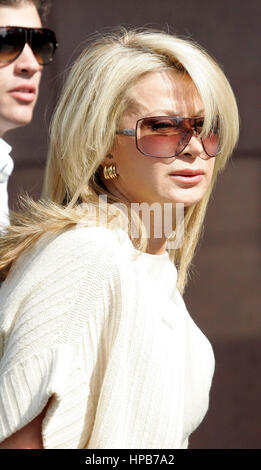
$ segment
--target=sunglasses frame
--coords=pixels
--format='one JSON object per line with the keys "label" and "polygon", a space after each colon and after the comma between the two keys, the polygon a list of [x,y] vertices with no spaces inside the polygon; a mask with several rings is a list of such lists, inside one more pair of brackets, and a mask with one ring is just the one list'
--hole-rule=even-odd
{"label": "sunglasses frame", "polygon": [[[56,39],[55,33],[51,29],[45,28],[34,28],[15,26],[0,26],[0,34],[4,29],[5,31],[9,30],[13,30],[17,31],[20,30],[24,32],[24,43],[19,52],[15,57],[10,60],[6,61],[4,61],[0,59],[0,63],[3,64],[9,64],[15,61],[21,54],[26,44],[28,43],[38,63],[43,66],[47,65],[53,61],[53,59],[55,52],[59,45],[59,44]],[[35,31],[39,32],[47,32],[51,36],[53,40],[53,44],[54,48],[53,49],[52,56],[48,62],[42,63],[39,62],[33,50],[32,45],[32,36]],[[1,53],[0,51],[0,55],[1,57]]]}
{"label": "sunglasses frame", "polygon": [[[135,137],[136,147],[141,154],[155,158],[172,158],[178,156],[186,147],[189,143],[193,135],[199,136],[197,129],[196,121],[200,119],[204,119],[204,117],[191,118],[178,116],[153,116],[149,117],[143,118],[137,120],[135,129],[130,129],[128,128],[116,130],[116,134],[131,137]],[[155,119],[157,118],[161,118],[174,119],[179,122],[182,121],[190,121],[190,130],[186,133],[184,133],[184,138],[187,134],[191,134],[189,139],[185,146],[178,152],[170,156],[164,157],[152,155],[144,152],[139,148],[138,143],[137,131],[140,124],[144,119]],[[205,148],[204,141],[200,138],[202,146],[205,152],[208,157],[215,157],[220,153],[220,149],[215,155],[209,155]],[[192,134],[191,132],[192,129]]]}

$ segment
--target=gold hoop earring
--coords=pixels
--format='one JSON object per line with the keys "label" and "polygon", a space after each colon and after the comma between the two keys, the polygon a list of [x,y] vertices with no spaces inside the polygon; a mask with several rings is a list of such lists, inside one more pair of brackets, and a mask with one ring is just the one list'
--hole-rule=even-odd
{"label": "gold hoop earring", "polygon": [[106,180],[107,179],[113,179],[118,178],[118,176],[116,172],[116,168],[115,164],[111,164],[113,165],[107,166],[105,165],[103,169],[103,174]]}

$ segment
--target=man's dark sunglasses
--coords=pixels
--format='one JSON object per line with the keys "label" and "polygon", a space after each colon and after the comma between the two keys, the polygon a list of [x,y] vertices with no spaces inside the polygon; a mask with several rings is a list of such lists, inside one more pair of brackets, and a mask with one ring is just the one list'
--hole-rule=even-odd
{"label": "man's dark sunglasses", "polygon": [[0,27],[0,63],[10,63],[16,60],[22,52],[26,43],[28,43],[37,61],[41,65],[47,65],[52,61],[56,49],[58,45],[55,34],[52,30],[43,28],[31,28],[11,26],[7,26],[5,27]]}

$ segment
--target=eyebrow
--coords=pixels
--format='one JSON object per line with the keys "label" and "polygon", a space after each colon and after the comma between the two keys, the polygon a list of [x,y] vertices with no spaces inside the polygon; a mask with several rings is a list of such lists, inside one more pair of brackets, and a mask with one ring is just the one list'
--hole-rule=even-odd
{"label": "eyebrow", "polygon": [[138,114],[140,112],[139,105],[134,99],[130,98],[128,98],[128,103],[126,111],[127,111],[132,114]]}
{"label": "eyebrow", "polygon": [[[157,110],[150,111],[148,115],[147,113],[141,117],[154,117],[155,115],[162,116],[175,116],[186,117],[181,115],[183,114],[182,113],[174,112],[173,109],[155,109]],[[128,100],[128,109],[127,107],[128,112],[135,115],[139,115],[141,110],[140,107],[139,103],[134,99],[130,97]],[[204,117],[204,111],[205,110],[201,109],[200,110],[195,113],[195,114],[191,116],[187,116],[193,118]]]}
{"label": "eyebrow", "polygon": [[205,116],[204,115],[204,110],[202,109],[203,110],[199,110],[196,114],[191,117],[194,118]]}

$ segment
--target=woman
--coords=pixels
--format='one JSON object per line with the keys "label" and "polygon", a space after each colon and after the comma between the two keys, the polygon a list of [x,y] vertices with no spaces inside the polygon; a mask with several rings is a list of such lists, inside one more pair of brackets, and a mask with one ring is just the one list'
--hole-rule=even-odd
{"label": "woman", "polygon": [[[44,190],[44,201],[37,203],[27,201],[23,215],[16,215],[0,245],[0,266],[3,283],[1,290],[1,372],[0,395],[1,416],[0,439],[2,448],[187,448],[190,434],[200,423],[206,413],[214,365],[213,353],[210,344],[191,319],[181,297],[186,283],[188,270],[199,236],[209,198],[218,172],[223,169],[236,143],[238,135],[238,112],[231,87],[218,65],[204,50],[191,42],[162,32],[123,30],[96,40],[83,52],[72,68],[66,82],[52,122],[50,148]],[[179,205],[184,206],[184,233],[181,237],[175,216]],[[147,219],[139,213],[144,206],[157,208],[159,212],[150,211]],[[159,224],[169,229],[157,232]]]}

